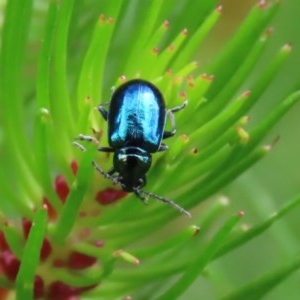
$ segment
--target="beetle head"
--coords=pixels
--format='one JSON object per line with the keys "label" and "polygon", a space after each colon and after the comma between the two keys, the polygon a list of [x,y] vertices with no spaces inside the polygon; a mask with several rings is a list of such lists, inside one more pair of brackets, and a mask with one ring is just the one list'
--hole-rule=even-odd
{"label": "beetle head", "polygon": [[115,171],[119,173],[119,179],[123,189],[128,192],[132,192],[136,187],[142,188],[146,183],[145,176],[151,165],[152,160],[150,154],[144,150],[140,148],[136,147],[124,147],[116,151],[114,157],[114,167]]}

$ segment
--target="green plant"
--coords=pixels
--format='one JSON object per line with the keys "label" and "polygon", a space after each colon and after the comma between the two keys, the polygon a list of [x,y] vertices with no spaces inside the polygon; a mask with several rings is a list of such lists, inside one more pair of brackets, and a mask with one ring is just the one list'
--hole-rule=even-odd
{"label": "green plant", "polygon": [[[106,128],[94,106],[110,98],[110,88],[127,79],[141,77],[155,83],[164,94],[168,107],[178,104],[186,97],[190,102],[186,110],[177,116],[178,135],[168,142],[171,150],[157,155],[149,175],[147,189],[172,199],[187,209],[191,209],[218,192],[224,187],[266,155],[274,145],[274,140],[267,146],[262,144],[269,131],[299,99],[300,93],[296,88],[291,92],[287,89],[285,99],[277,99],[276,104],[262,119],[249,126],[249,111],[259,100],[278,72],[291,51],[291,45],[285,44],[268,62],[264,70],[248,83],[249,89],[243,90],[242,85],[250,76],[271,35],[268,25],[280,6],[278,1],[258,1],[234,36],[210,63],[202,66],[193,61],[195,53],[221,15],[221,8],[216,6],[216,1],[195,2],[186,0],[174,5],[175,1],[162,1],[156,0],[144,2],[106,1],[43,1],[7,1],[3,16],[0,64],[1,142],[1,192],[0,263],[3,298],[16,294],[17,299],[45,298],[50,299],[70,299],[75,296],[88,299],[178,299],[199,276],[207,276],[206,269],[212,262],[258,236],[298,204],[300,200],[298,196],[283,207],[273,216],[246,231],[241,230],[242,211],[230,215],[225,197],[216,197],[205,205],[205,209],[192,210],[194,226],[186,219],[177,220],[178,212],[165,205],[151,201],[147,206],[101,177],[90,165],[94,159],[107,171],[111,165],[111,158],[97,152],[95,145],[86,145],[87,151],[83,153],[72,145],[72,141],[79,133],[94,134],[103,146],[107,144],[105,136]],[[298,256],[278,270],[274,270],[224,296],[223,291],[217,296],[226,299],[259,299],[299,267]]]}

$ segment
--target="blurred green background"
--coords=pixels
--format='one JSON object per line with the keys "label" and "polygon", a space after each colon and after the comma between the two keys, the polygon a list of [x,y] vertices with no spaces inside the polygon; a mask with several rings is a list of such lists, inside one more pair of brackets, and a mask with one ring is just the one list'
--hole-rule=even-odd
{"label": "blurred green background", "polygon": [[[279,141],[268,156],[240,177],[224,191],[231,201],[231,211],[244,210],[246,214],[244,221],[245,225],[252,225],[267,218],[286,202],[300,192],[300,131],[300,104],[298,103],[273,129],[265,143],[270,144],[279,136]],[[296,208],[293,212],[270,228],[266,233],[215,262],[208,270],[210,280],[200,279],[190,288],[189,293],[191,299],[196,299],[194,295],[202,299],[217,299],[219,289],[230,291],[267,272],[279,267],[299,253],[300,239],[300,224],[299,219],[300,209]],[[281,8],[271,24],[274,29],[273,35],[265,52],[252,76],[256,75],[263,68],[269,57],[274,55],[282,45],[288,43],[292,44],[292,54],[260,102],[264,105],[255,106],[250,116],[253,121],[264,117],[264,112],[285,97],[284,91],[294,89],[299,88],[300,66],[300,25],[299,20],[300,2],[296,0],[282,1]],[[201,50],[199,57],[200,63],[205,64],[205,60],[209,61],[218,50],[234,32],[249,10],[257,1],[224,0],[219,2],[223,5],[223,11],[221,19]],[[299,299],[299,289],[300,271],[296,272],[264,298],[268,300],[279,300],[284,299],[293,300]],[[188,299],[187,295],[180,299]],[[244,89],[248,88],[246,82]]]}

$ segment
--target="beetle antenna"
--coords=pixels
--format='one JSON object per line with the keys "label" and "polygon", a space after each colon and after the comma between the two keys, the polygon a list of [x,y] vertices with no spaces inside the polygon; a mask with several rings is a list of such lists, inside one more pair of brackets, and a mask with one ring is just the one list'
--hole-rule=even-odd
{"label": "beetle antenna", "polygon": [[110,179],[114,184],[121,185],[121,183],[118,179],[117,177],[111,175],[106,172],[93,160],[92,163],[93,167],[104,177],[107,179]]}
{"label": "beetle antenna", "polygon": [[[115,184],[120,185],[122,185],[121,184],[117,177],[115,177],[111,175],[106,172],[93,160],[92,163],[93,166],[104,178],[109,179]],[[73,145],[80,149],[81,151],[85,152],[86,150],[86,148],[84,146],[77,142],[73,142]]]}
{"label": "beetle antenna", "polygon": [[145,198],[149,198],[149,197],[157,200],[167,204],[171,206],[178,211],[183,214],[190,218],[191,218],[191,214],[183,208],[171,200],[160,196],[152,193],[151,192],[147,192],[140,190],[136,189],[134,192],[136,193],[139,198],[141,198],[144,203],[145,199]]}

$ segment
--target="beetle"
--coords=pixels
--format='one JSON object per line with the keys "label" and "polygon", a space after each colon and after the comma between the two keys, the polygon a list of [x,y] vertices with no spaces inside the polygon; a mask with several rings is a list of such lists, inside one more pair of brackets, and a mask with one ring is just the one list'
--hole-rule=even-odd
{"label": "beetle", "polygon": [[[152,193],[141,190],[146,184],[146,173],[150,170],[152,159],[152,154],[156,152],[168,150],[168,146],[163,143],[161,140],[174,136],[176,132],[175,120],[173,113],[181,110],[185,108],[187,104],[187,99],[182,104],[171,109],[166,109],[163,96],[157,87],[148,81],[140,79],[133,79],[122,84],[113,92],[109,106],[107,111],[106,108],[107,104],[99,105],[97,108],[102,116],[108,123],[108,139],[109,147],[97,147],[100,152],[111,152],[114,154],[113,159],[113,166],[107,173],[93,161],[94,168],[105,177],[120,185],[124,191],[133,193],[144,202],[150,197],[166,203],[190,217],[188,212],[171,200]],[[167,117],[171,120],[171,131],[164,130]],[[79,135],[78,139],[92,141],[96,138],[83,135]]]}

